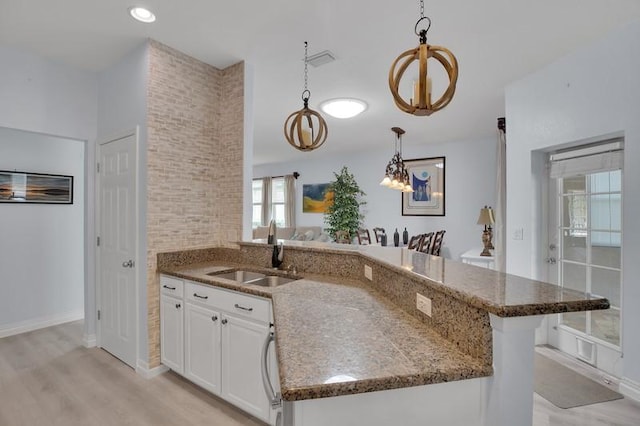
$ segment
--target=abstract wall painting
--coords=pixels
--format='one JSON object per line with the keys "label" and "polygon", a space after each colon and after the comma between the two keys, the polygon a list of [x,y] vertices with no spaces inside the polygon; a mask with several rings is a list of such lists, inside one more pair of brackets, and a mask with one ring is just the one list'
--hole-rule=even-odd
{"label": "abstract wall painting", "polygon": [[410,181],[414,191],[410,193],[402,193],[402,216],[445,216],[445,157],[434,157],[420,159],[406,160],[404,162],[408,172]]}

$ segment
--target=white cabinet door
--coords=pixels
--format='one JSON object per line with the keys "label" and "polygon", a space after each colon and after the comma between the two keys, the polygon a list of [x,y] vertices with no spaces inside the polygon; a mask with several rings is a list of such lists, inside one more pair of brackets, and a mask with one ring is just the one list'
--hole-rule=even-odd
{"label": "white cabinet door", "polygon": [[269,423],[270,407],[263,387],[261,375],[261,349],[269,331],[268,325],[245,320],[231,315],[224,315],[222,327],[222,364],[223,378],[222,397],[247,412]]}
{"label": "white cabinet door", "polygon": [[185,377],[213,393],[220,395],[220,370],[221,366],[220,347],[220,326],[221,320],[220,313],[211,309],[187,303],[185,313],[186,319],[185,336]]}
{"label": "white cabinet door", "polygon": [[168,367],[178,373],[183,374],[184,368],[184,327],[183,304],[182,300],[173,297],[161,295],[161,310],[160,314],[161,322],[161,362]]}

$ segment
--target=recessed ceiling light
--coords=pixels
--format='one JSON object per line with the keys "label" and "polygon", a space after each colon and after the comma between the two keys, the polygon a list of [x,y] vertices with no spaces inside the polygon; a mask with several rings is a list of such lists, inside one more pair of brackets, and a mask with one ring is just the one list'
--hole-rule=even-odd
{"label": "recessed ceiling light", "polygon": [[137,6],[133,6],[129,8],[129,12],[132,17],[138,21],[145,23],[153,23],[156,19],[155,15],[149,10],[143,7]]}
{"label": "recessed ceiling light", "polygon": [[365,111],[368,107],[367,103],[361,100],[353,98],[337,98],[325,101],[320,104],[322,111],[333,117],[343,119],[355,117]]}

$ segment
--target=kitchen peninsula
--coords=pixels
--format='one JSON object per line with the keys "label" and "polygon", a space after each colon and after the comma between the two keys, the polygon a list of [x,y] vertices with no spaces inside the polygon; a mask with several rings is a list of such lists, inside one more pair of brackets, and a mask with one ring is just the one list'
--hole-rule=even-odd
{"label": "kitchen peninsula", "polygon": [[[431,424],[505,426],[532,424],[534,330],[545,314],[609,308],[608,301],[543,283],[464,264],[413,251],[369,246],[343,246],[285,242],[284,266],[295,265],[299,279],[277,287],[243,285],[215,277],[218,271],[244,269],[268,271],[272,247],[260,242],[241,242],[239,250],[218,248],[159,254],[158,258],[159,272],[178,278],[271,299],[275,329],[278,366],[286,425],[355,424],[423,424],[428,417]],[[417,308],[417,299],[428,305]]]}

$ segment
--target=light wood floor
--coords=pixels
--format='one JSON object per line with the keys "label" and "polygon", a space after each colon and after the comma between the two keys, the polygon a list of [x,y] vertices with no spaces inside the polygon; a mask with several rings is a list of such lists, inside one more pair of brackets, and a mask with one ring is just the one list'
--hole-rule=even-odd
{"label": "light wood floor", "polygon": [[[37,426],[44,425],[67,426],[120,425],[173,425],[258,426],[264,424],[172,373],[167,373],[150,380],[141,378],[130,368],[101,349],[81,347],[82,322],[75,322],[29,333],[0,339],[0,426]],[[534,394],[534,426],[638,426],[640,422],[640,406],[626,399],[565,410],[560,409]],[[599,374],[575,363],[574,368],[594,378]],[[550,352],[547,356],[558,356],[562,362],[562,356]]]}
{"label": "light wood floor", "polygon": [[140,377],[132,369],[103,350],[95,348],[87,349],[81,346],[82,322],[76,322],[0,339],[0,426],[32,426],[157,425],[204,425],[227,426],[253,425],[260,426],[264,424],[172,373],[166,373],[149,380]]}

